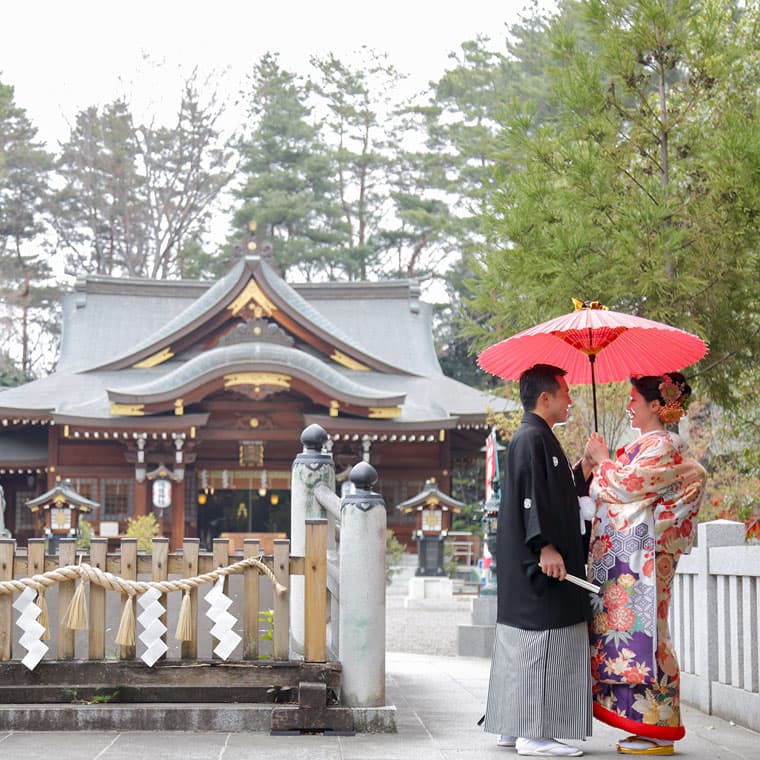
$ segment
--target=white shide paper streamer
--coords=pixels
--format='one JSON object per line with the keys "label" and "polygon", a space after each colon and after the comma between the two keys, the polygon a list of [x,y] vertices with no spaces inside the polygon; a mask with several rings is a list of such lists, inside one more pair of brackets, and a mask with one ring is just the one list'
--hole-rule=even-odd
{"label": "white shide paper streamer", "polygon": [[137,619],[144,629],[139,638],[147,647],[141,658],[150,668],[168,649],[168,645],[160,638],[168,630],[159,618],[166,612],[164,607],[158,600],[161,596],[161,592],[155,588],[151,588],[137,598],[138,604],[143,610]]}
{"label": "white shide paper streamer", "polygon": [[226,661],[241,641],[242,637],[235,633],[232,629],[236,622],[236,618],[227,611],[233,600],[223,593],[224,577],[220,577],[203,599],[209,603],[210,607],[205,615],[215,623],[210,632],[219,641],[213,652]]}
{"label": "white shide paper streamer", "polygon": [[40,639],[46,630],[37,620],[42,609],[34,602],[38,592],[28,585],[14,603],[13,607],[20,613],[16,623],[21,628],[23,633],[19,640],[20,645],[27,649],[27,653],[21,661],[29,670],[34,670],[49,648]]}

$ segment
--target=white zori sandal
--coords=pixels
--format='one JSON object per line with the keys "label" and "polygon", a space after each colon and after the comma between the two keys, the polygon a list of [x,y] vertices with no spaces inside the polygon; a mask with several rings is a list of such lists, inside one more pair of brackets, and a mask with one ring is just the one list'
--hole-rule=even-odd
{"label": "white zori sandal", "polygon": [[583,750],[552,739],[534,739],[518,738],[516,742],[517,754],[525,756],[554,757],[578,757],[583,755]]}

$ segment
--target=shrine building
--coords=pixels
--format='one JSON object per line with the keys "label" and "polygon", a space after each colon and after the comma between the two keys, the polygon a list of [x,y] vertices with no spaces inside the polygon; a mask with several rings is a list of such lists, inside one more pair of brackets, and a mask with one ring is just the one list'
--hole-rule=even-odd
{"label": "shrine building", "polygon": [[452,470],[482,457],[488,408],[503,409],[506,403],[443,375],[434,349],[431,305],[422,301],[416,281],[286,284],[264,248],[259,256],[253,238],[238,253],[226,275],[216,282],[85,277],[64,298],[60,355],[54,373],[24,385],[0,390],[0,481],[5,497],[5,525],[21,544],[42,530],[27,502],[65,480],[77,494],[101,505],[89,515],[95,535],[118,536],[125,532],[129,518],[154,512],[173,549],[187,536],[198,536],[206,549],[216,536],[289,535],[289,475],[304,427],[316,422],[326,430],[339,474],[364,459],[379,472],[378,489],[388,506],[388,524],[401,540],[411,545],[415,521],[394,507],[421,491],[429,479],[451,494]]}

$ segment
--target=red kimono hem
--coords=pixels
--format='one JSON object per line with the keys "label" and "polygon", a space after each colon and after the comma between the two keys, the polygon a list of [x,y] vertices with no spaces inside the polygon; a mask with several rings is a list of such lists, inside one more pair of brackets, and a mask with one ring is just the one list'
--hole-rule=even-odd
{"label": "red kimono hem", "polygon": [[594,702],[593,713],[595,718],[609,725],[639,736],[665,740],[677,741],[685,736],[685,726],[670,727],[638,722],[619,715]]}

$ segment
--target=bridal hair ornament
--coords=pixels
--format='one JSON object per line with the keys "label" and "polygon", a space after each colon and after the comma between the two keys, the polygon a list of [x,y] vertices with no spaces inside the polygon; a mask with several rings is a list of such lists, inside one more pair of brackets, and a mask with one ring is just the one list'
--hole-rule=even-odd
{"label": "bridal hair ornament", "polygon": [[664,404],[658,414],[661,421],[665,424],[675,424],[679,422],[682,416],[686,415],[686,409],[688,401],[684,394],[685,383],[674,381],[671,376],[666,374],[662,376],[662,381],[659,385],[659,392]]}

